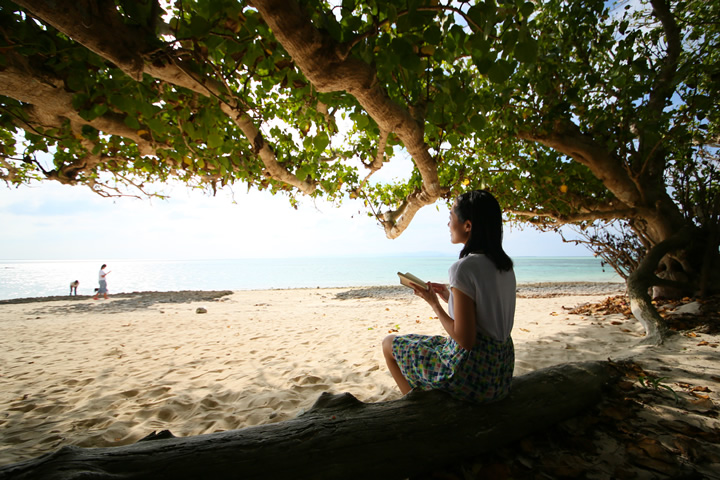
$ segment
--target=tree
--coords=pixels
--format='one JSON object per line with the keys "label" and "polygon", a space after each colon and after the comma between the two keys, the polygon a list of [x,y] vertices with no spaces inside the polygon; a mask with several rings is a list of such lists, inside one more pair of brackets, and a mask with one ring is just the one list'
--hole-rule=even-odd
{"label": "tree", "polygon": [[[2,32],[0,39],[0,176],[11,185],[42,178],[87,185],[104,195],[120,194],[131,184],[146,192],[148,185],[173,178],[214,189],[235,181],[294,195],[360,198],[380,221],[390,239],[399,236],[420,208],[470,188],[489,187],[513,217],[550,230],[570,223],[581,229],[614,221],[626,221],[643,254],[629,278],[630,297],[651,338],[661,340],[664,326],[649,302],[648,288],[654,285],[701,291],[717,288],[720,262],[720,204],[717,149],[720,134],[715,100],[720,92],[718,3],[699,0],[652,0],[636,8],[608,10],[602,0],[525,2],[411,0],[326,2],[318,0],[178,1],[163,10],[157,0],[82,1],[62,5],[43,0],[0,0]],[[406,151],[415,166],[409,178],[390,184],[371,183],[372,174]],[[40,152],[52,152],[52,164],[43,163]]]}

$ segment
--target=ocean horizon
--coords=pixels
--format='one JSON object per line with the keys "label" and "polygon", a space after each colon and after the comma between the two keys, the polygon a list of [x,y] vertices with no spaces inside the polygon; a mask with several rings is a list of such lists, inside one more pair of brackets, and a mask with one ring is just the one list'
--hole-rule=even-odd
{"label": "ocean horizon", "polygon": [[[0,260],[0,300],[68,295],[70,282],[79,280],[78,295],[92,295],[98,286],[97,275],[101,265],[107,263],[109,293],[128,293],[142,291],[221,290],[250,290],[382,286],[398,284],[397,272],[410,272],[426,281],[447,282],[447,269],[458,258],[451,256],[380,256],[376,257],[316,257],[263,259],[259,258],[216,260],[38,260]],[[578,282],[609,283],[624,282],[608,265],[603,267],[600,259],[595,257],[513,257],[518,284],[553,282],[557,283]]]}

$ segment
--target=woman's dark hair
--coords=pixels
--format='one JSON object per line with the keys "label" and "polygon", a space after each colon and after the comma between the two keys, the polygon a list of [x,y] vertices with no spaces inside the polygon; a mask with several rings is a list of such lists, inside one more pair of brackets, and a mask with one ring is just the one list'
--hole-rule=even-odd
{"label": "woman's dark hair", "polygon": [[502,248],[502,238],[503,234],[502,227],[502,212],[499,204],[492,194],[485,190],[478,190],[460,194],[456,199],[455,206],[455,214],[461,222],[470,221],[471,225],[470,237],[460,253],[460,259],[474,252],[486,254],[500,271],[509,271],[513,266],[513,262]]}
{"label": "woman's dark hair", "polygon": [[106,264],[103,264],[101,267],[101,269],[104,269],[106,266]]}

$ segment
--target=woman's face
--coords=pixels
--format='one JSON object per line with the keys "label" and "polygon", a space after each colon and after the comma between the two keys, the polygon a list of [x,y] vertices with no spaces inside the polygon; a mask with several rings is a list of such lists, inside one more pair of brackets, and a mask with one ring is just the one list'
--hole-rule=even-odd
{"label": "woman's face", "polygon": [[450,219],[448,224],[451,238],[451,243],[456,244],[466,244],[470,237],[471,227],[471,222],[468,220],[462,223],[455,213],[456,208],[456,204],[454,204],[450,211]]}

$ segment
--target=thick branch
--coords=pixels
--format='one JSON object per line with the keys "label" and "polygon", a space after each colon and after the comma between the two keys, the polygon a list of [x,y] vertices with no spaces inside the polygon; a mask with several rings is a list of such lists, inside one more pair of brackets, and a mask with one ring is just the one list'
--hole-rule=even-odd
{"label": "thick branch", "polygon": [[642,197],[636,186],[629,177],[622,163],[609,152],[606,147],[595,141],[591,136],[583,134],[577,126],[569,122],[557,122],[549,132],[541,134],[526,130],[518,132],[518,137],[522,139],[540,143],[559,152],[571,158],[590,169],[594,176],[600,180],[617,198],[625,204],[632,207],[637,206],[641,203]]}
{"label": "thick branch", "polygon": [[628,276],[628,295],[633,314],[643,326],[646,332],[645,342],[654,345],[662,344],[669,332],[665,322],[659,314],[653,304],[649,292],[650,287],[663,283],[654,273],[661,260],[666,254],[689,244],[692,236],[690,228],[684,228],[668,239],[659,243],[650,249],[634,271]]}
{"label": "thick branch", "polygon": [[412,195],[408,200],[408,208],[388,216],[388,222],[398,219],[398,223],[391,225],[385,224],[386,234],[397,236],[404,229],[419,207],[433,203],[445,192],[439,185],[437,165],[424,141],[424,126],[413,117],[410,112],[392,101],[381,86],[371,66],[351,56],[344,57],[338,54],[339,48],[338,44],[315,28],[308,17],[302,12],[296,0],[252,0],[252,4],[256,7],[273,31],[275,36],[305,75],[320,92],[346,91],[357,99],[360,104],[377,123],[381,131],[395,133],[402,142],[418,168],[423,181],[422,191]]}
{"label": "thick branch", "polygon": [[[423,190],[413,192],[408,196],[398,209],[386,212],[382,216],[382,224],[385,230],[386,236],[391,239],[397,238],[408,226],[416,213],[423,207],[432,204],[438,199],[428,194]],[[442,189],[443,193],[448,189]]]}
{"label": "thick branch", "polygon": [[557,224],[566,224],[577,223],[585,221],[602,220],[609,221],[619,218],[626,218],[634,215],[636,210],[630,209],[617,209],[615,210],[610,209],[606,210],[598,210],[583,212],[579,212],[568,214],[562,214],[545,210],[530,211],[514,210],[508,210],[507,213],[518,216],[524,217],[528,217],[528,222],[533,223],[543,224],[546,223],[542,220],[535,222],[529,217],[547,218],[551,219]]}
{"label": "thick branch", "polygon": [[74,40],[82,44],[100,56],[111,61],[132,78],[139,81],[144,71],[142,54],[144,37],[148,34],[140,28],[126,25],[119,19],[114,2],[92,1],[75,1],[59,2],[52,0],[18,0],[14,2],[25,8],[42,21],[67,34]]}
{"label": "thick branch", "polygon": [[676,74],[680,56],[682,51],[681,38],[681,32],[673,16],[668,3],[666,0],[651,0],[650,2],[653,8],[653,12],[660,21],[663,27],[667,49],[667,55],[662,63],[661,69],[656,82],[650,94],[650,98],[646,108],[650,111],[652,116],[659,116],[663,111],[666,105],[670,100],[675,90],[677,83]]}
{"label": "thick branch", "polygon": [[[17,2],[33,14],[94,52],[116,64],[132,78],[140,80],[143,74],[193,91],[205,96],[217,98],[226,114],[236,123],[253,147],[254,152],[264,164],[268,176],[293,186],[307,194],[315,192],[315,183],[300,179],[279,164],[274,153],[246,112],[240,99],[227,90],[223,84],[211,78],[199,76],[191,71],[187,62],[168,53],[154,56],[146,62],[144,56],[156,48],[146,43],[148,32],[125,24],[113,3],[103,2],[64,2],[59,9],[57,3],[47,0],[22,0]],[[78,23],[77,18],[82,18],[84,22]],[[226,102],[220,98],[229,98]]]}
{"label": "thick branch", "polygon": [[[0,93],[25,103],[24,110],[27,117],[27,123],[18,119],[16,123],[22,128],[62,128],[65,121],[69,121],[72,132],[81,139],[82,125],[88,125],[109,135],[116,135],[133,140],[137,145],[141,155],[153,155],[158,145],[145,139],[124,123],[124,117],[111,111],[88,122],[79,115],[72,105],[72,94],[64,89],[63,81],[33,69],[28,63],[22,62],[14,55],[8,55],[6,68],[0,70]],[[103,161],[99,155],[87,155],[57,171],[47,172],[47,178],[57,180],[63,183],[74,183],[78,173],[82,171],[88,173]],[[87,151],[91,151],[95,145],[92,141],[82,138],[83,145]]]}

